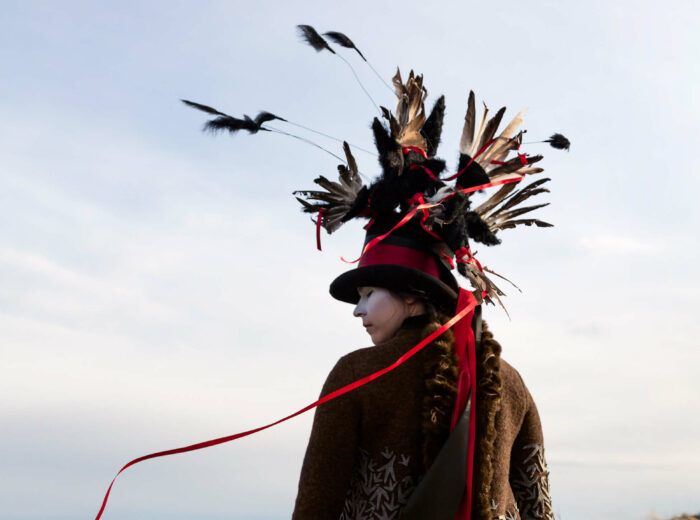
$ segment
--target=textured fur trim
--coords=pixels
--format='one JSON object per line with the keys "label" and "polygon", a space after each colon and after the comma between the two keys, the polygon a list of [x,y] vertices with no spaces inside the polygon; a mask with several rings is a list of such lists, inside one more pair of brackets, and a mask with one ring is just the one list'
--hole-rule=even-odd
{"label": "textured fur trim", "polygon": [[502,381],[500,373],[500,362],[501,346],[494,338],[485,321],[482,324],[482,340],[477,369],[476,428],[476,436],[473,495],[473,511],[472,518],[476,520],[491,520],[490,489],[493,477],[493,458],[494,442],[496,437],[495,418],[501,406],[501,399]]}

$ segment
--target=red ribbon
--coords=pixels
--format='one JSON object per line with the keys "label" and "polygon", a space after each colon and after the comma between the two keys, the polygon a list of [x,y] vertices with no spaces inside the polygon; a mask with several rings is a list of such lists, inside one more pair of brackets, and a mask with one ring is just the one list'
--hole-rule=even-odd
{"label": "red ribbon", "polygon": [[317,249],[321,252],[321,235],[320,233],[323,216],[327,208],[321,207],[318,214],[316,224],[316,235]]}
{"label": "red ribbon", "polygon": [[395,369],[416,354],[431,342],[468,315],[475,307],[477,302],[472,294],[460,288],[460,300],[462,300],[462,293],[467,292],[472,299],[448,321],[405,353],[391,365],[332,392],[292,414],[267,425],[232,435],[179,448],[154,453],[137,458],[124,465],[115,476],[109,486],[95,520],[100,520],[106,506],[111,490],[116,479],[125,469],[139,462],[154,458],[177,454],[201,449],[229,442],[258,432],[267,429],[290,419],[366,384]]}
{"label": "red ribbon", "polygon": [[439,179],[433,174],[431,170],[423,165],[419,164],[414,164],[409,167],[409,170],[423,169],[426,174],[433,180],[435,181],[439,181]]}
{"label": "red ribbon", "polygon": [[450,266],[450,268],[452,271],[455,267],[455,266],[454,262],[450,256],[448,256],[441,248],[440,253],[442,257],[442,258],[446,260]]}
{"label": "red ribbon", "polygon": [[516,182],[520,182],[525,176],[521,176],[516,178],[503,179],[480,185],[468,188],[456,190],[451,193],[438,202],[441,203],[456,195],[458,193],[470,193],[495,186],[500,185]]}
{"label": "red ribbon", "polygon": [[470,248],[459,248],[455,254],[458,263],[471,263],[476,265],[481,272],[483,272],[482,266],[478,260],[474,257],[475,256],[471,253]]}
{"label": "red ribbon", "polygon": [[421,155],[426,159],[428,158],[426,153],[423,149],[413,146],[409,146],[407,147],[403,147],[402,150],[403,154],[405,155],[411,151],[415,152]]}
{"label": "red ribbon", "polygon": [[472,293],[461,288],[456,309],[471,308],[467,320],[463,320],[454,327],[455,351],[458,357],[459,373],[457,397],[451,423],[451,432],[454,428],[459,416],[466,406],[468,392],[471,396],[470,419],[469,428],[466,488],[455,519],[460,520],[467,520],[471,518],[475,445],[476,409],[476,387],[477,383],[476,368],[476,349],[474,333],[471,327],[474,306],[470,304],[476,301]]}
{"label": "red ribbon", "polygon": [[[471,164],[493,144],[497,141],[500,137],[489,140],[471,159],[465,167],[455,174],[443,180],[448,181],[454,180],[460,176]],[[524,154],[518,153],[517,154],[524,166],[528,164],[527,158]],[[521,143],[517,143],[516,150],[519,150]],[[514,140],[511,138],[504,138],[510,141]]]}

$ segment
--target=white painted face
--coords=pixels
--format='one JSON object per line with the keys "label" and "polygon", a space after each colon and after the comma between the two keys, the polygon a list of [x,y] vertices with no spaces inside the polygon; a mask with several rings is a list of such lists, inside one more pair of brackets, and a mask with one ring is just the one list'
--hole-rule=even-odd
{"label": "white painted face", "polygon": [[401,326],[405,318],[425,313],[423,302],[413,297],[402,298],[390,290],[382,288],[365,286],[357,288],[360,298],[353,312],[354,316],[362,318],[363,324],[375,345],[391,339]]}

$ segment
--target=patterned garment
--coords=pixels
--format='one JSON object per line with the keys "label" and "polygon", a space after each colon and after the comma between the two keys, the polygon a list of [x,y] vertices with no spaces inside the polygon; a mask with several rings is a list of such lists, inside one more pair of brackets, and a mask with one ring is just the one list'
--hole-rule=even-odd
{"label": "patterned garment", "polygon": [[373,460],[365,449],[360,449],[359,463],[355,474],[352,479],[344,505],[340,520],[391,520],[398,519],[400,511],[406,504],[415,487],[414,479],[411,475],[401,476],[402,468],[409,468],[410,456],[395,454],[389,448],[385,448],[380,455],[380,460]]}

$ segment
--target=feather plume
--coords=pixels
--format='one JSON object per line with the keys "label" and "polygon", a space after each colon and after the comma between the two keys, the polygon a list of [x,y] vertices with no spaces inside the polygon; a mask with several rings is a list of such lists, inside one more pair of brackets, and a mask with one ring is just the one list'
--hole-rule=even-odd
{"label": "feather plume", "polygon": [[347,165],[342,164],[338,166],[339,176],[339,182],[332,181],[323,176],[318,177],[313,181],[326,191],[310,190],[303,190],[295,191],[293,195],[299,195],[304,198],[296,197],[303,207],[303,211],[309,213],[317,213],[323,207],[325,211],[322,222],[323,226],[329,234],[333,232],[346,221],[345,217],[354,207],[359,194],[364,187],[360,177],[356,161],[352,154],[348,143],[344,141],[343,146],[347,161]]}
{"label": "feather plume", "polygon": [[[478,146],[478,150],[485,146],[493,137],[500,123],[506,109],[506,107],[502,107],[496,114],[494,117],[489,120],[484,129]],[[494,145],[497,143],[493,143]]]}
{"label": "feather plume", "polygon": [[482,216],[484,215],[508,197],[515,188],[517,183],[510,183],[504,185],[490,197],[475,209],[474,212]]}
{"label": "feather plume", "polygon": [[522,124],[524,119],[524,115],[527,110],[526,108],[517,114],[500,134],[497,141],[484,153],[483,158],[484,165],[493,160],[500,161],[504,159],[509,151],[515,148],[514,141],[518,141],[521,136],[522,132],[514,138],[512,137]]}
{"label": "feather plume", "polygon": [[465,121],[460,142],[460,153],[464,155],[468,155],[472,147],[475,127],[475,96],[473,91],[470,91],[468,99],[468,109],[465,117]]}
{"label": "feather plume", "polygon": [[261,130],[266,131],[268,130],[262,127],[263,123],[273,120],[287,121],[285,119],[269,112],[265,111],[259,112],[254,119],[246,115],[241,119],[229,115],[219,111],[212,107],[187,100],[182,99],[181,101],[188,106],[210,114],[219,116],[205,123],[204,130],[215,132],[225,130],[234,133],[240,130],[246,130],[252,134],[256,133]]}
{"label": "feather plume", "polygon": [[346,48],[350,48],[355,50],[365,62],[367,61],[365,57],[352,41],[345,34],[335,31],[330,31],[323,34],[330,39],[337,44]]}
{"label": "feather plume", "polygon": [[[496,167],[488,171],[489,178],[495,176],[518,171],[518,170],[526,168],[522,163],[519,156],[514,158],[510,159],[503,164]],[[540,161],[544,157],[541,155],[537,155],[535,156],[527,157],[528,165],[531,165]]]}
{"label": "feather plume", "polygon": [[436,101],[430,114],[421,128],[421,133],[426,139],[427,147],[426,152],[429,158],[435,156],[440,142],[443,124],[445,109],[445,101],[444,96],[440,96],[437,101]]}
{"label": "feather plume", "polygon": [[[499,230],[511,228],[521,224],[530,226],[534,224],[540,227],[548,227],[552,225],[536,219],[517,219],[515,218],[550,204],[548,203],[543,203],[525,207],[515,207],[528,199],[550,190],[540,187],[551,179],[546,178],[534,182],[524,187],[518,191],[512,191],[498,197],[499,199],[495,204],[490,200],[486,202],[490,204],[480,206],[475,210],[494,233]],[[500,208],[495,208],[500,204]]]}
{"label": "feather plume", "polygon": [[553,148],[558,149],[563,149],[569,152],[570,145],[570,141],[563,135],[559,133],[555,133],[548,139],[544,141],[550,144]]}
{"label": "feather plume", "polygon": [[[484,102],[482,114],[481,121],[477,130],[474,136],[472,146],[468,155],[474,157],[479,149],[479,144],[486,125],[486,121],[488,113],[488,108]],[[487,164],[482,161],[482,156],[476,160],[482,164]]]}
{"label": "feather plume", "polygon": [[415,146],[425,151],[427,147],[425,139],[419,132],[426,120],[424,102],[428,92],[423,85],[423,75],[415,75],[412,69],[405,84],[403,83],[399,68],[392,79],[397,96],[396,117],[400,130],[395,138],[401,146]]}
{"label": "feather plume", "polygon": [[520,220],[510,220],[506,222],[501,223],[498,227],[499,230],[507,229],[516,227],[518,225],[523,225],[530,226],[534,224],[538,227],[554,227],[551,223],[546,222],[536,219],[522,219]]}
{"label": "feather plume", "polygon": [[246,115],[241,119],[230,116],[220,116],[209,121],[204,125],[204,129],[214,132],[225,130],[234,133],[240,130],[245,130],[252,134],[254,134],[261,130],[264,131],[270,131],[262,126],[264,122],[276,119],[284,121],[284,119],[268,112],[261,112],[253,119]]}
{"label": "feather plume", "polygon": [[323,50],[327,50],[334,54],[336,54],[334,50],[330,47],[323,37],[310,25],[297,25],[297,28],[301,37],[318,52]]}
{"label": "feather plume", "polygon": [[191,107],[210,114],[215,115],[225,116],[229,117],[228,115],[217,110],[212,107],[183,99],[180,99],[183,103]]}

